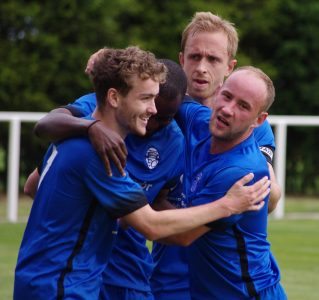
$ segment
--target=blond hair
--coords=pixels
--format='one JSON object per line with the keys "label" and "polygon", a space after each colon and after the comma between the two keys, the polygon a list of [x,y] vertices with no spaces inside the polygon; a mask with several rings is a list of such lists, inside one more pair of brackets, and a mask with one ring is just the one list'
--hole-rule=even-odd
{"label": "blond hair", "polygon": [[225,20],[220,17],[209,12],[197,12],[193,17],[190,23],[187,25],[182,34],[181,45],[181,51],[184,52],[186,43],[189,36],[201,32],[223,32],[227,36],[228,44],[227,51],[230,58],[235,58],[237,52],[239,39],[236,29],[233,23],[228,22],[230,21]]}

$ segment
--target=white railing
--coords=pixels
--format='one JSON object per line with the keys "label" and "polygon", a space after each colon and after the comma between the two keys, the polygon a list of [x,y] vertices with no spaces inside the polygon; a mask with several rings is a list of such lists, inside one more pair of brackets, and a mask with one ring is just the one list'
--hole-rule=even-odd
{"label": "white railing", "polygon": [[[8,158],[7,191],[7,217],[9,222],[17,222],[18,218],[19,178],[20,150],[20,140],[21,122],[35,122],[45,115],[47,113],[17,112],[0,112],[0,122],[10,122],[9,133]],[[273,215],[276,218],[282,218],[284,215],[285,189],[286,167],[286,153],[287,131],[287,126],[319,126],[319,116],[286,116],[269,116],[269,121],[274,127],[276,142],[276,154],[274,167],[278,182],[282,189],[282,197]]]}
{"label": "white railing", "polygon": [[268,119],[270,123],[274,126],[274,130],[276,146],[276,151],[275,155],[274,168],[277,179],[280,186],[282,190],[282,196],[273,214],[274,218],[278,219],[283,218],[284,214],[285,194],[286,165],[286,154],[287,132],[287,126],[319,126],[319,116],[292,116],[278,115],[276,116],[269,116]]}
{"label": "white railing", "polygon": [[21,122],[34,122],[38,120],[46,114],[43,113],[17,112],[0,112],[0,122],[10,122],[9,133],[8,156],[7,179],[7,218],[9,222],[17,222],[18,218],[18,210],[19,188],[19,177],[20,155],[20,142]]}

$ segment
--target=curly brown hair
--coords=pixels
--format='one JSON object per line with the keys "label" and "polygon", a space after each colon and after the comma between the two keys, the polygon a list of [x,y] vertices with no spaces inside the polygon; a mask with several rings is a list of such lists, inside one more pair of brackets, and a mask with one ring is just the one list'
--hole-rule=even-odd
{"label": "curly brown hair", "polygon": [[125,97],[132,87],[131,82],[131,78],[136,74],[140,79],[145,80],[150,78],[161,84],[165,82],[167,73],[167,69],[164,64],[158,61],[153,53],[139,49],[139,47],[131,46],[124,49],[118,49],[106,48],[99,50],[89,75],[92,79],[97,98],[98,104],[103,105],[104,99],[107,92],[110,88],[115,88]]}

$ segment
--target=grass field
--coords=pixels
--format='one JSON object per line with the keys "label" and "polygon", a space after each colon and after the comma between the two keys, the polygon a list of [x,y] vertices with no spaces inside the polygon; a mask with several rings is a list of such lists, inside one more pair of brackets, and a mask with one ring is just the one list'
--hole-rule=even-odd
{"label": "grass field", "polygon": [[[282,277],[282,282],[290,300],[299,300],[303,299],[312,300],[318,299],[319,281],[319,236],[318,232],[319,224],[319,200],[294,198],[289,198],[286,202],[286,217],[282,220],[269,219],[269,239],[272,245],[272,250],[281,269]],[[16,224],[11,224],[5,221],[6,204],[4,200],[0,198],[0,299],[5,300],[12,299],[14,269],[18,250],[25,226],[25,221],[28,215],[30,209],[31,201],[22,200],[19,204],[19,218],[20,222]],[[295,214],[300,212],[298,219]],[[290,218],[293,214],[294,218]]]}

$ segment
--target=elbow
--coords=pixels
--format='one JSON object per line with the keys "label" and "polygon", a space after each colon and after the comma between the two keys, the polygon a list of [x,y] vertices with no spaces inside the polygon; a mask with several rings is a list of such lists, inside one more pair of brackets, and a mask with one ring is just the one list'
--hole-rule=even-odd
{"label": "elbow", "polygon": [[43,133],[44,131],[45,133],[45,121],[44,123],[43,118],[41,119],[36,123],[34,127],[33,132],[37,137],[41,137]]}
{"label": "elbow", "polygon": [[192,240],[182,239],[184,240],[181,240],[178,244],[179,246],[186,247],[190,246],[192,244]]}
{"label": "elbow", "polygon": [[145,237],[147,239],[151,241],[155,241],[161,238],[163,238],[163,235],[160,234],[162,233],[156,230],[153,229],[155,228],[148,227],[146,228],[144,228],[142,233]]}

